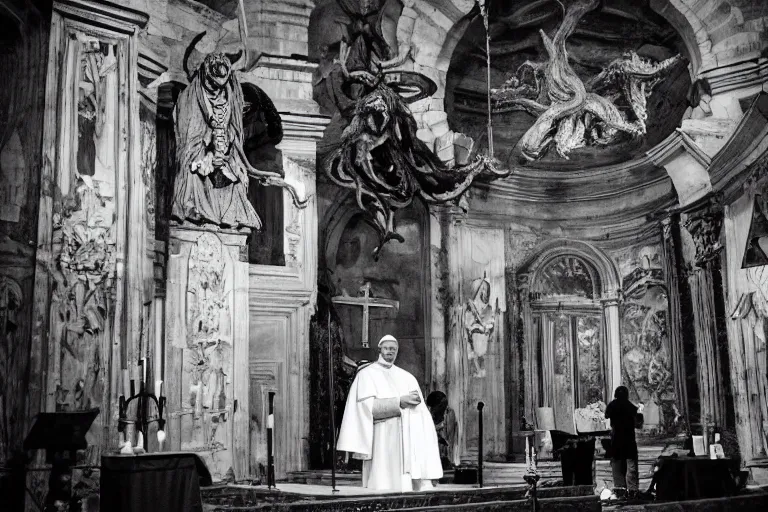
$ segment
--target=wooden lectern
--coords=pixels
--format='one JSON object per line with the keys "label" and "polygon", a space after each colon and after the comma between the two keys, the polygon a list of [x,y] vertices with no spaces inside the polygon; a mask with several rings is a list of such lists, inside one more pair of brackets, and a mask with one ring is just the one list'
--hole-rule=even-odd
{"label": "wooden lectern", "polygon": [[57,503],[65,503],[69,505],[72,499],[71,490],[72,468],[76,462],[76,451],[82,449],[86,449],[88,445],[85,436],[100,410],[97,408],[85,411],[40,413],[35,418],[31,429],[24,442],[24,450],[46,449],[46,462],[52,464],[49,480],[49,490],[42,508],[44,512],[59,510]]}

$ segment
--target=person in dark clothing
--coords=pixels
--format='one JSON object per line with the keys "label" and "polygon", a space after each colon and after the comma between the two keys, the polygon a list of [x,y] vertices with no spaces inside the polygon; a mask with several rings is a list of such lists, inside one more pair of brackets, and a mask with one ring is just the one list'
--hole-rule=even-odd
{"label": "person in dark clothing", "polygon": [[610,453],[615,495],[618,490],[621,494],[626,490],[630,494],[636,494],[638,490],[638,451],[635,436],[635,427],[638,408],[629,401],[629,389],[624,386],[618,386],[614,394],[615,399],[608,404],[605,413],[605,417],[611,420],[611,448]]}

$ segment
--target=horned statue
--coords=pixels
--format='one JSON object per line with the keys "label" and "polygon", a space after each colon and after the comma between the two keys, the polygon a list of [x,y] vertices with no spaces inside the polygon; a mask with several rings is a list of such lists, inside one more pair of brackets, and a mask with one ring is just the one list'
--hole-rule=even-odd
{"label": "horned statue", "polygon": [[[244,137],[243,122],[244,103],[243,91],[235,73],[247,59],[246,52],[241,50],[238,54],[212,53],[207,55],[197,69],[190,73],[188,62],[195,45],[205,36],[205,31],[195,37],[186,51],[183,64],[190,85],[179,95],[174,113],[177,165],[171,216],[177,221],[198,224],[212,224],[225,228],[239,229],[243,228],[260,229],[261,221],[248,198],[248,181],[252,177],[265,186],[279,186],[287,189],[297,207],[304,208],[308,199],[299,197],[295,189],[278,173],[259,170],[250,165],[243,148]],[[268,133],[277,134],[277,143],[282,134],[281,118],[273,103],[261,89],[254,87],[259,97],[253,108],[260,108],[266,123]]]}

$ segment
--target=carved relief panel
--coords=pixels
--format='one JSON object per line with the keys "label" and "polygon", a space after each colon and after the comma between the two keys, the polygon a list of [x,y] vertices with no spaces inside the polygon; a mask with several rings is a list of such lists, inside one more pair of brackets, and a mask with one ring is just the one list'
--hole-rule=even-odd
{"label": "carved relief panel", "polygon": [[142,280],[143,230],[136,222],[144,213],[140,171],[135,148],[139,148],[138,117],[135,89],[136,45],[133,33],[148,20],[146,16],[111,6],[99,9],[94,2],[78,1],[54,5],[50,39],[43,146],[44,161],[38,223],[38,270],[35,280],[35,324],[32,349],[47,352],[47,357],[33,357],[33,375],[42,359],[48,361],[43,408],[49,411],[71,411],[99,407],[101,411],[87,436],[90,462],[97,462],[99,452],[117,438],[117,430],[108,428],[114,413],[112,406],[119,391],[110,378],[125,367],[135,379],[141,319],[141,295],[126,291],[139,288]]}
{"label": "carved relief panel", "polygon": [[[227,478],[233,473],[241,478],[248,461],[239,458],[246,455],[247,439],[238,437],[238,426],[243,421],[247,432],[247,404],[240,408],[241,414],[235,415],[236,401],[247,400],[247,365],[235,368],[235,362],[247,349],[248,323],[246,290],[237,284],[247,280],[247,263],[239,261],[246,234],[175,228],[171,232],[171,248],[169,262],[169,284],[166,311],[167,335],[166,341],[165,380],[167,387],[169,424],[166,428],[171,450],[196,451],[205,460],[215,481]],[[241,449],[242,453],[235,455],[235,449]]]}

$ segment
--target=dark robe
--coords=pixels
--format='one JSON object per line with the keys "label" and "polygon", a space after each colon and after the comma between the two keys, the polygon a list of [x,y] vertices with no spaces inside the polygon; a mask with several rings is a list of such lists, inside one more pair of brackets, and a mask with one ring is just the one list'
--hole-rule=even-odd
{"label": "dark robe", "polygon": [[615,399],[608,404],[605,413],[605,417],[611,420],[611,446],[610,455],[612,459],[637,459],[638,453],[635,435],[635,420],[638,408],[627,399]]}

